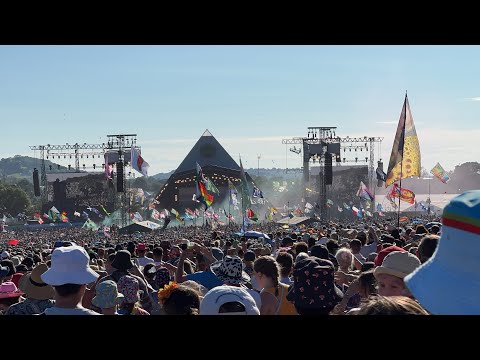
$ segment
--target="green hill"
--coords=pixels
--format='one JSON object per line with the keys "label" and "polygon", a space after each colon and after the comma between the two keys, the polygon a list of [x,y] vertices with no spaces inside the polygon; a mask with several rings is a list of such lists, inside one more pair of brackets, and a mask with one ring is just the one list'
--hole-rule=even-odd
{"label": "green hill", "polygon": [[[24,178],[32,182],[32,176],[34,168],[37,168],[40,172],[41,163],[41,159],[37,159],[32,157],[17,155],[13,157],[7,158],[2,158],[0,161],[0,176],[2,179],[11,178],[17,178],[19,179]],[[45,160],[46,168],[51,164],[53,169],[57,169],[57,164],[54,163],[48,160]]]}

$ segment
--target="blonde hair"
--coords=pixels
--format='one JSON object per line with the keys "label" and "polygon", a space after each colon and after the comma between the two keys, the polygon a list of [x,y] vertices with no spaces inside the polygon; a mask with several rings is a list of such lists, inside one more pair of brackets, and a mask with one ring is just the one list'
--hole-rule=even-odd
{"label": "blonde hair", "polygon": [[352,312],[353,315],[430,315],[417,301],[405,296],[390,296],[386,297],[382,296],[372,296],[364,303],[363,303],[358,311]]}
{"label": "blonde hair", "polygon": [[353,254],[351,250],[347,248],[341,248],[337,251],[335,256],[339,264],[339,267],[348,267],[349,270],[353,269],[354,265]]}

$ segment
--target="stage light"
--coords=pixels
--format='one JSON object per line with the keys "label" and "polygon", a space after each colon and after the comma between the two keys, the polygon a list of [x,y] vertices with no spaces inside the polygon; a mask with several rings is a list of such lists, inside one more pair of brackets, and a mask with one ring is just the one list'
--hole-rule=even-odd
{"label": "stage light", "polygon": [[355,157],[355,162],[358,162],[358,157]]}
{"label": "stage light", "polygon": [[49,165],[49,170],[52,171],[52,165]]}
{"label": "stage light", "polygon": [[365,161],[368,162],[368,157],[365,157]]}

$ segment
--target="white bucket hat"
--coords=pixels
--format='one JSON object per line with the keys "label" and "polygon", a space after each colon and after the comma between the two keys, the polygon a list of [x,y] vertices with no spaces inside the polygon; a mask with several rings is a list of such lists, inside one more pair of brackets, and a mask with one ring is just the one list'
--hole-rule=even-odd
{"label": "white bucket hat", "polygon": [[[244,288],[224,285],[222,286],[218,286],[210,290],[204,297],[200,305],[200,315],[260,315],[260,312],[256,304],[254,299]],[[244,312],[227,313],[220,313],[219,311],[221,306],[230,302],[238,302],[244,306],[245,310]]]}
{"label": "white bucket hat", "polygon": [[100,275],[89,267],[89,256],[84,248],[76,245],[73,246],[63,247],[58,247],[53,251],[51,259],[51,268],[41,275],[41,279],[47,284],[54,286],[58,286],[66,284],[88,284],[95,281]]}

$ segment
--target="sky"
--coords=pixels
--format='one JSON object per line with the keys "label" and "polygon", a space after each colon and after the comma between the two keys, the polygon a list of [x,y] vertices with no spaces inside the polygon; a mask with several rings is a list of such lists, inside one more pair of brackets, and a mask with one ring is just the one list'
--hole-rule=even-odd
{"label": "sky", "polygon": [[383,143],[375,150],[375,160],[382,159],[387,166],[406,90],[420,145],[423,166],[429,171],[438,161],[447,171],[467,161],[480,161],[480,147],[476,144],[480,138],[480,66],[480,46],[404,46],[400,45],[350,46],[269,46],[265,45],[127,46],[66,46],[54,45],[50,46],[0,46],[0,159],[16,155],[40,156],[28,147],[32,145],[88,143],[93,144],[106,142],[108,134],[137,134],[137,144],[141,146],[143,158],[150,164],[149,175],[175,170],[207,128],[237,162],[240,154],[245,168],[302,167],[302,156],[289,151],[290,147],[282,144],[282,139],[307,136],[307,127],[337,126],[336,136],[384,137]]}

